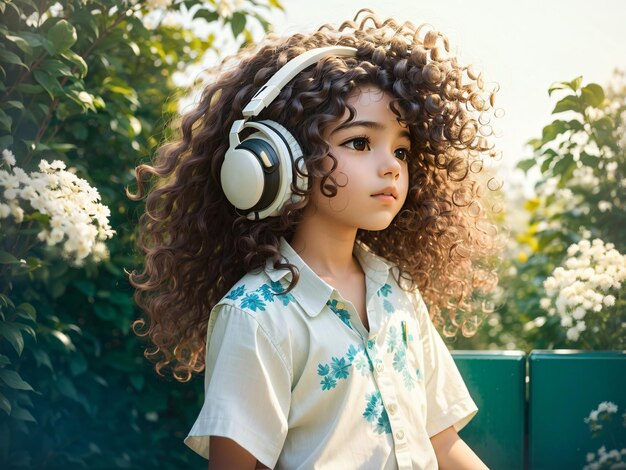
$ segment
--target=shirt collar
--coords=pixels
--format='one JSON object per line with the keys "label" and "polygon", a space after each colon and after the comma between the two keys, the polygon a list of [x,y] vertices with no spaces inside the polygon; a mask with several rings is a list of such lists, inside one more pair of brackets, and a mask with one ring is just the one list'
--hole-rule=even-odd
{"label": "shirt collar", "polygon": [[[280,243],[280,251],[284,258],[299,269],[300,276],[297,284],[290,292],[309,316],[315,317],[322,311],[335,289],[323,280],[312,270],[307,265],[285,239],[281,236]],[[389,266],[384,260],[371,252],[358,241],[355,245],[354,252],[368,278],[380,287],[388,280]],[[274,269],[272,259],[267,259],[265,271],[273,283],[284,279],[289,283],[292,278],[292,273],[287,269]]]}
{"label": "shirt collar", "polygon": [[357,241],[353,252],[359,261],[366,276],[377,285],[382,287],[387,281],[389,274],[390,267],[387,261],[372,252],[361,242]]}

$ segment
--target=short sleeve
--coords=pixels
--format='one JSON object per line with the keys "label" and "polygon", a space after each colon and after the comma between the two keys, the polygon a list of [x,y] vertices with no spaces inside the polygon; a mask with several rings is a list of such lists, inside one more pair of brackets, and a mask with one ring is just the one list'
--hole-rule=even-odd
{"label": "short sleeve", "polygon": [[419,292],[416,296],[417,304],[417,311],[424,356],[424,365],[425,385],[427,401],[427,413],[426,428],[429,438],[452,426],[458,433],[474,416],[479,410],[472,399],[451,355],[444,342],[429,316],[427,308]]}
{"label": "short sleeve", "polygon": [[214,435],[232,439],[270,468],[275,467],[288,431],[287,419],[289,411],[291,394],[291,377],[284,358],[252,315],[233,306],[226,305],[213,310],[212,315],[217,317],[210,329],[206,354],[205,400],[200,413],[184,443],[204,457],[209,459],[209,436]]}

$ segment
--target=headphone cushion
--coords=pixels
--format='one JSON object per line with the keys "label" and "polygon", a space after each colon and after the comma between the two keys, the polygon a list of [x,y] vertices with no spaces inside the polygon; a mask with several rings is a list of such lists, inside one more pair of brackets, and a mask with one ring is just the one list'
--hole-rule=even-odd
{"label": "headphone cushion", "polygon": [[220,177],[222,185],[222,189],[228,200],[237,208],[241,210],[246,210],[251,208],[257,204],[263,194],[264,184],[264,177],[262,168],[256,156],[248,150],[239,146],[236,148],[228,150],[221,168]]}

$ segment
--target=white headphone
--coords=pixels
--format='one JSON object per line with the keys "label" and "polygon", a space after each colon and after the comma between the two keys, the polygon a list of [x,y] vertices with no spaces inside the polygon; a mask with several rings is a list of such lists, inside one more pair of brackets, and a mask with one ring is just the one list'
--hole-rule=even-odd
{"label": "white headphone", "polygon": [[[253,97],[243,110],[244,119],[233,122],[229,135],[230,146],[225,155],[220,174],[222,189],[228,200],[239,210],[247,214],[248,219],[257,220],[272,216],[277,216],[284,204],[290,201],[297,201],[301,198],[291,192],[291,184],[293,177],[297,177],[297,187],[307,190],[308,186],[305,167],[302,159],[299,160],[298,172],[294,171],[294,164],[302,155],[302,151],[294,136],[280,124],[270,120],[248,121],[250,117],[255,117],[277,97],[284,86],[299,73],[310,65],[327,56],[356,56],[357,48],[342,46],[331,46],[310,50],[292,59],[273,75],[270,79]],[[256,129],[254,133],[241,141],[238,135],[246,128]]]}

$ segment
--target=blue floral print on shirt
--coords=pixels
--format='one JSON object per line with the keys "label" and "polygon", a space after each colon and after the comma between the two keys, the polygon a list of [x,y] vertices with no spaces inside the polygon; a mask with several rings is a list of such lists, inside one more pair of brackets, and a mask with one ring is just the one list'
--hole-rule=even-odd
{"label": "blue floral print on shirt", "polygon": [[274,302],[276,297],[282,302],[283,306],[287,306],[291,302],[296,300],[291,293],[279,294],[285,290],[279,282],[273,282],[270,284],[263,284],[255,290],[244,295],[246,291],[246,286],[242,285],[233,289],[225,296],[227,299],[236,300],[240,299],[240,307],[251,310],[255,312],[258,310],[265,311],[266,303],[270,303]]}
{"label": "blue floral print on shirt", "polygon": [[241,285],[231,290],[226,296],[227,299],[235,300],[242,296],[244,294],[245,290],[245,285]]}
{"label": "blue floral print on shirt", "polygon": [[274,293],[268,284],[262,284],[257,290],[265,301],[270,302],[274,302]]}
{"label": "blue floral print on shirt", "polygon": [[377,293],[377,296],[381,296],[386,297],[390,294],[391,294],[392,290],[391,286],[389,284],[385,283],[379,290]]}
{"label": "blue floral print on shirt", "polygon": [[384,299],[383,302],[383,307],[385,311],[385,312],[390,313],[390,314],[395,312],[395,308],[393,304],[387,299]]}
{"label": "blue floral print on shirt", "polygon": [[342,302],[335,299],[332,299],[327,302],[328,306],[348,327],[352,329],[350,322],[350,315],[347,309],[345,309],[345,305]]}
{"label": "blue floral print on shirt", "polygon": [[368,422],[372,423],[375,431],[380,434],[385,433],[391,433],[391,428],[388,415],[383,405],[380,393],[378,391],[366,395],[366,407],[363,415]]}
{"label": "blue floral print on shirt", "polygon": [[[385,283],[377,292],[377,297],[385,297],[389,296],[392,292],[392,288],[389,284]],[[395,308],[393,304],[389,300],[385,298],[383,301],[383,308],[385,312],[391,314],[395,312]]]}
{"label": "blue floral print on shirt", "polygon": [[265,302],[261,299],[257,293],[247,293],[241,301],[241,307],[245,309],[249,309],[255,312],[258,310],[265,311]]}
{"label": "blue floral print on shirt", "polygon": [[271,289],[275,296],[282,302],[283,306],[287,306],[291,302],[295,301],[294,296],[290,293],[279,294],[285,290],[281,283],[277,281],[273,281],[271,284]]}
{"label": "blue floral print on shirt", "polygon": [[332,357],[332,363],[333,375],[338,379],[344,379],[348,377],[349,373],[349,368],[352,364],[350,362],[346,362],[346,360],[344,357],[338,358]]}

